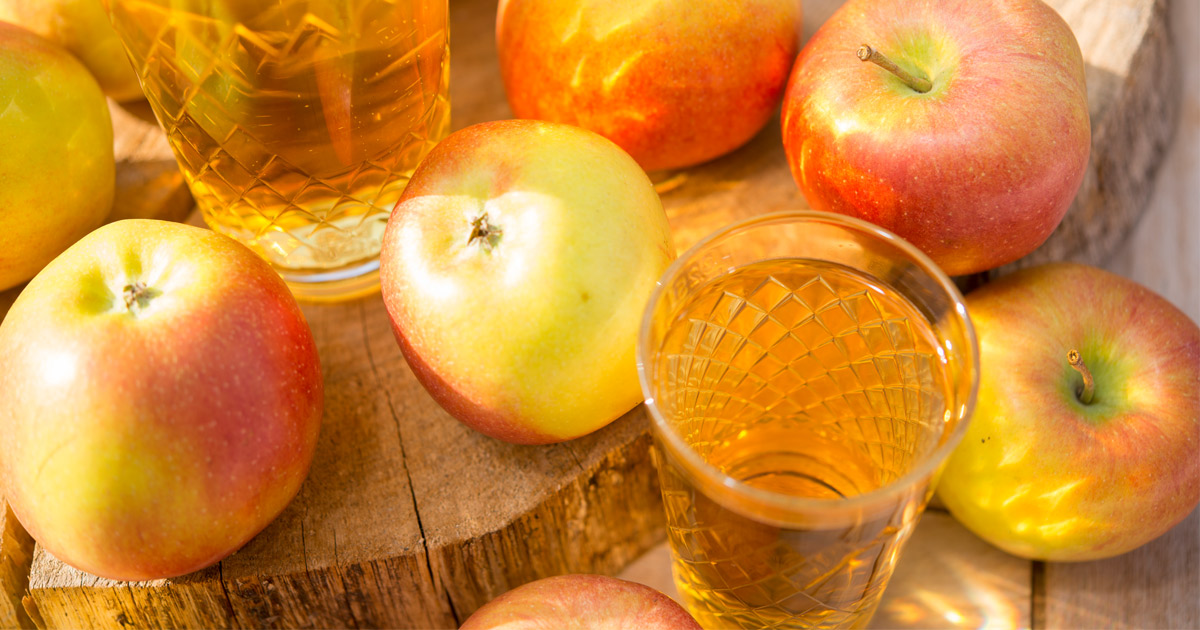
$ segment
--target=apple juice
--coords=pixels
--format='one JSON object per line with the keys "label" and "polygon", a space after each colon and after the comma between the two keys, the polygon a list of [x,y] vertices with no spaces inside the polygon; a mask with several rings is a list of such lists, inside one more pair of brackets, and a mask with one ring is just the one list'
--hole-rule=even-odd
{"label": "apple juice", "polygon": [[[788,496],[834,501],[868,493],[899,479],[941,443],[946,433],[948,372],[928,320],[911,303],[882,282],[840,265],[799,259],[782,259],[749,264],[712,280],[686,298],[655,355],[667,400],[655,400],[684,441],[708,464],[747,486]],[[912,530],[929,495],[928,483],[918,483],[893,503],[848,525],[816,522],[784,523],[718,503],[700,490],[677,458],[660,447],[656,449],[678,588],[702,627],[841,627],[866,624],[892,572],[896,556]]]}
{"label": "apple juice", "polygon": [[208,225],[247,244],[274,265],[292,283],[306,274],[330,275],[363,265],[375,266],[386,221],[417,164],[449,130],[447,2],[443,0],[110,0],[110,14]]}

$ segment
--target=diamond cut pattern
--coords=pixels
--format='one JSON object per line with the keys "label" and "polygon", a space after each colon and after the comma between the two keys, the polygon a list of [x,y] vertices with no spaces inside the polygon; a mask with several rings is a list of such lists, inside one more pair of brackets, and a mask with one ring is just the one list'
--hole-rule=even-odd
{"label": "diamond cut pattern", "polygon": [[[821,275],[793,291],[773,276],[766,279],[746,298],[725,291],[706,314],[696,314],[684,324],[689,330],[681,352],[665,355],[666,391],[676,395],[672,407],[678,416],[697,418],[698,395],[703,393],[708,401],[718,392],[772,417],[801,413],[813,421],[836,424],[840,430],[861,436],[877,430],[875,422],[884,417],[890,426],[941,421],[939,402],[931,400],[927,385],[939,360],[931,350],[919,350],[914,346],[916,334],[904,316],[882,314],[876,297],[864,289],[839,298]],[[903,450],[910,455],[931,444],[916,442]],[[719,435],[744,428],[740,419]],[[904,473],[902,467],[889,467],[890,479]],[[940,430],[929,432],[931,441],[940,436]]]}
{"label": "diamond cut pattern", "polygon": [[[335,268],[377,256],[387,218],[418,162],[448,131],[446,32],[417,31],[401,3],[365,2],[355,5],[348,35],[316,15],[304,13],[299,2],[273,3],[254,19],[232,26],[208,17],[166,10],[155,0],[125,0],[114,7],[116,23],[131,51],[147,94],[209,225],[249,245],[277,266],[295,269]],[[266,24],[294,24],[286,32],[261,28]],[[359,37],[360,48],[351,53],[342,42]]]}
{"label": "diamond cut pattern", "polygon": [[[723,468],[713,454],[768,424],[776,436],[781,426],[815,427],[867,461],[880,478],[866,488],[851,473],[830,465],[820,482],[846,495],[866,491],[904,475],[916,459],[936,445],[942,434],[944,403],[935,387],[941,368],[932,340],[920,337],[904,314],[896,311],[885,298],[855,282],[851,289],[843,272],[791,271],[749,274],[738,282],[726,281],[691,304],[665,343],[657,374],[665,383],[654,398],[696,452]],[[704,627],[790,628],[795,627],[841,627],[863,621],[871,614],[891,573],[893,559],[915,525],[925,495],[920,488],[888,513],[850,528],[791,530],[764,524],[723,508],[694,487],[668,455],[660,469],[677,582],[693,613]],[[781,440],[743,458],[760,462],[778,452],[803,456],[806,446]]]}

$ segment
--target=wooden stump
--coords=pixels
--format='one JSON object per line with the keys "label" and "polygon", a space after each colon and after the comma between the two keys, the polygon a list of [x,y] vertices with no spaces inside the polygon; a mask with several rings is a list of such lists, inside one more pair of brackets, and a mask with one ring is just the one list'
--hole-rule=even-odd
{"label": "wooden stump", "polygon": [[1040,248],[1011,266],[1017,268],[1058,260],[1071,260],[1101,266],[1125,239],[1146,208],[1159,165],[1178,125],[1178,110],[1181,99],[1178,67],[1168,28],[1169,0],[1048,0],[1072,28],[1083,50],[1092,130],[1091,158],[1080,191],[1061,225]]}
{"label": "wooden stump", "polygon": [[[320,350],[326,386],[327,410],[312,472],[297,498],[273,524],[236,554],[208,570],[176,579],[131,584],[104,580],[67,567],[39,548],[33,556],[27,604],[34,620],[49,627],[193,626],[218,627],[452,627],[493,596],[534,578],[568,572],[613,573],[662,538],[663,526],[656,478],[649,460],[647,420],[640,407],[592,436],[550,447],[519,447],[492,440],[463,427],[439,409],[413,378],[394,341],[378,296],[344,304],[304,306]],[[1143,208],[1155,170],[1175,125],[1174,62],[1165,28],[1166,0],[1050,0],[1076,31],[1086,58],[1093,131],[1092,160],[1078,199],[1061,227],[1044,246],[1022,263],[1066,258],[1098,263],[1117,245]],[[679,251],[720,226],[753,215],[806,206],[786,168],[777,119],[746,146],[725,157],[693,169],[658,176]],[[454,127],[510,116],[499,77],[493,31],[496,0],[452,0],[451,12],[453,52],[452,97]],[[114,109],[120,156],[118,214],[175,218],[191,205],[165,144],[142,108]],[[805,6],[819,20],[835,2],[813,1]],[[16,290],[0,294],[0,314],[15,296]]]}

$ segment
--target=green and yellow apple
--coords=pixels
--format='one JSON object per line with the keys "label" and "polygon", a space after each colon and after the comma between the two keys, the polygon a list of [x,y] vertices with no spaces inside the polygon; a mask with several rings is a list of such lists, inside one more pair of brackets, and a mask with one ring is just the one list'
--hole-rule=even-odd
{"label": "green and yellow apple", "polygon": [[981,379],[975,412],[965,437],[949,459],[939,486],[939,495],[955,517],[976,534],[1010,553],[1033,559],[1067,561],[1105,558],[1134,549],[1172,528],[1200,503],[1200,328],[1166,300],[1131,280],[1089,266],[1059,263],[1016,272],[969,294],[965,299],[979,338]]}
{"label": "green and yellow apple", "polygon": [[143,98],[143,94],[136,74],[128,59],[115,31],[110,23],[102,0],[0,0],[0,21],[8,21],[23,27],[66,49],[82,62],[96,79],[105,94],[117,101],[129,101]]}
{"label": "green and yellow apple", "polygon": [[644,585],[601,575],[573,574],[546,578],[525,584],[494,599],[471,615],[459,630],[558,630],[564,628],[584,630],[700,630],[699,624],[677,603],[659,591]]}
{"label": "green and yellow apple", "polygon": [[626,150],[647,170],[678,168],[705,162],[735,149],[752,138],[775,112],[796,53],[801,17],[799,0],[504,0],[499,5],[496,31],[500,65],[508,100],[516,116],[574,124],[602,134]]}
{"label": "green and yellow apple", "polygon": [[[855,216],[889,229],[921,248],[950,275],[974,273],[1014,261],[1039,247],[1058,225],[1080,187],[1090,152],[1090,125],[1081,51],[1072,31],[1058,14],[1039,0],[947,0],[939,2],[896,0],[849,0],[821,27],[801,52],[792,71],[782,110],[782,137],[793,176],[812,208]],[[874,62],[889,63],[908,76],[907,80]]]}
{"label": "green and yellow apple", "polygon": [[315,344],[302,313],[280,277],[261,258],[228,237],[186,225],[150,220],[129,220],[109,224],[84,237],[40,272],[24,289],[0,326],[0,471],[0,491],[30,534],[54,556],[84,571],[113,579],[144,580],[180,575],[211,565],[239,548],[277,516],[297,492],[311,464],[322,414],[323,384]]}
{"label": "green and yellow apple", "polygon": [[89,72],[67,51],[20,27],[0,21],[0,231],[0,291],[32,278],[41,268],[77,240],[100,225],[111,208],[115,184],[115,169],[112,125],[105,98]]}
{"label": "green and yellow apple", "polygon": [[493,437],[515,443],[550,443],[577,437],[604,426],[642,401],[633,351],[643,309],[656,282],[674,257],[667,219],[648,177],[626,153],[605,138],[580,128],[551,122],[514,120],[478,124],[456,132],[438,144],[416,170],[386,227],[381,258],[381,290],[398,342],[415,375],[442,407],[466,425]]}

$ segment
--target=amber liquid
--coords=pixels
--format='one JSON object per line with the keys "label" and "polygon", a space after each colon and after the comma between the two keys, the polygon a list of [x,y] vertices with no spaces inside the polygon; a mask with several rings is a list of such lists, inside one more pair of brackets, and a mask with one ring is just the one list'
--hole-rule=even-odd
{"label": "amber liquid", "polygon": [[[743,483],[779,494],[830,500],[866,493],[897,480],[940,443],[946,431],[947,372],[929,323],[910,302],[879,281],[845,267],[796,259],[766,261],[740,268],[700,288],[690,297],[664,338],[656,358],[659,378],[665,379],[655,401],[686,442],[711,465]],[[703,627],[780,628],[862,626],[870,619],[898,555],[928,497],[927,481],[900,500],[851,525],[782,527],[724,507],[706,495],[660,447],[658,454],[676,582],[688,606]]]}
{"label": "amber liquid", "polygon": [[386,221],[418,162],[449,130],[447,0],[111,0],[111,16],[139,74],[146,93],[208,224],[216,230],[242,241],[270,261],[289,281],[316,281],[350,274],[377,258]]}

